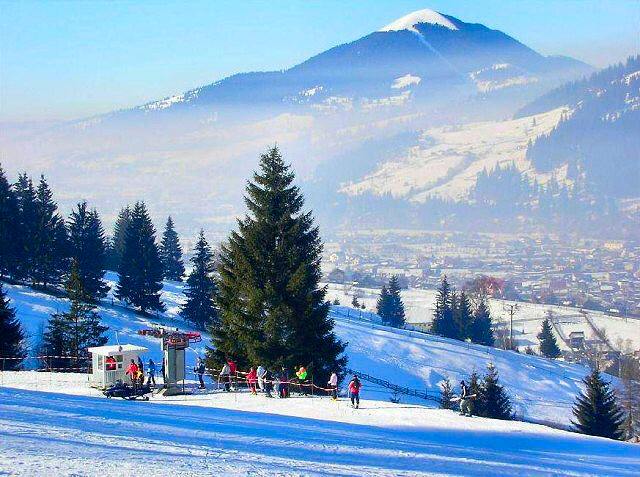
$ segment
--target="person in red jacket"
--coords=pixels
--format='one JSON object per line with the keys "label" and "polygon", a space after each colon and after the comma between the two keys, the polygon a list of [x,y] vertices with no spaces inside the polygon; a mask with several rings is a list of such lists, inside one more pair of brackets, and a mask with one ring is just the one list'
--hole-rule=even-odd
{"label": "person in red jacket", "polygon": [[258,378],[256,370],[252,367],[251,367],[249,372],[246,377],[249,389],[253,395],[257,395],[256,385]]}
{"label": "person in red jacket", "polygon": [[349,390],[352,407],[359,408],[359,393],[362,385],[357,376],[355,374],[349,384]]}
{"label": "person in red jacket", "polygon": [[131,361],[127,368],[125,372],[126,375],[130,376],[133,385],[135,385],[138,377],[139,368],[133,359],[131,359]]}
{"label": "person in red jacket", "polygon": [[230,358],[227,358],[227,363],[229,367],[229,377],[228,375],[229,382],[229,386],[232,388],[236,388],[237,390],[237,366],[235,362]]}

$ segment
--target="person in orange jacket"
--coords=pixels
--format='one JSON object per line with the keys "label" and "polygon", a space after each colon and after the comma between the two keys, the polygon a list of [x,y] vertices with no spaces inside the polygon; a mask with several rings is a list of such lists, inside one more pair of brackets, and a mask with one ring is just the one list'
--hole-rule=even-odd
{"label": "person in orange jacket", "polygon": [[255,368],[251,367],[249,372],[246,377],[249,389],[253,395],[257,395],[256,385],[258,377]]}

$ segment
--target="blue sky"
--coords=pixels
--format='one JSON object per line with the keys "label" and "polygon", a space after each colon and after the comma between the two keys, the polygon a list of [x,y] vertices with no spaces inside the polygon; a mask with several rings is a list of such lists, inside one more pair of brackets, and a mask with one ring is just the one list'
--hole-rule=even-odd
{"label": "blue sky", "polygon": [[484,0],[294,1],[242,1],[174,2],[170,1],[120,2],[0,1],[0,120],[70,119],[136,105],[209,83],[235,72],[287,68],[330,47],[359,38],[414,10],[431,8],[469,22],[477,22],[503,31],[544,54],[565,54],[602,67],[640,50],[640,0],[540,0],[496,1]]}

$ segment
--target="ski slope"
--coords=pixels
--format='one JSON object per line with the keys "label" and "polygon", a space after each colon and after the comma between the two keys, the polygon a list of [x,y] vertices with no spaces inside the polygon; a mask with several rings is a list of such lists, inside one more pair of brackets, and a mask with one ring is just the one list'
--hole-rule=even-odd
{"label": "ski slope", "polygon": [[46,475],[121,476],[156,475],[365,475],[369,476],[404,475],[635,475],[640,464],[640,448],[635,445],[571,433],[529,423],[461,417],[452,412],[378,401],[364,401],[361,409],[353,410],[343,401],[334,402],[327,398],[293,397],[287,400],[269,399],[244,393],[199,395],[169,399],[154,397],[149,402],[129,401],[71,394],[78,388],[89,394],[84,375],[65,375],[47,392],[19,388],[32,379],[33,372],[5,372],[5,386],[0,388],[0,474],[35,476]]}
{"label": "ski slope", "polygon": [[[440,383],[448,377],[456,387],[461,379],[467,380],[474,370],[482,375],[489,363],[495,365],[513,400],[516,415],[521,419],[564,427],[571,426],[571,408],[576,396],[582,388],[581,380],[589,371],[586,367],[455,341],[411,331],[393,329],[379,325],[377,315],[343,306],[333,306],[331,312],[336,324],[335,330],[339,338],[348,342],[347,353],[350,368],[356,371],[437,397],[440,391]],[[162,298],[167,307],[166,312],[154,318],[142,317],[121,305],[109,295],[98,309],[104,323],[108,326],[109,343],[128,343],[145,346],[150,349],[145,358],[151,357],[157,362],[161,360],[160,342],[152,337],[138,335],[137,331],[154,323],[183,328],[189,328],[178,316],[182,295],[182,284],[165,281]],[[5,285],[9,298],[28,333],[33,350],[30,354],[34,356],[38,338],[51,313],[68,308],[67,300],[50,296],[23,286]],[[186,357],[189,370],[195,363],[197,356],[203,355],[209,340],[206,334],[203,341],[188,349]],[[393,396],[393,391],[378,385],[369,385],[367,392],[370,398],[386,400]],[[400,396],[403,402],[434,407],[437,403],[414,397]],[[109,272],[106,278],[113,287],[117,276]],[[25,364],[27,368],[36,366],[37,360],[28,360]]]}

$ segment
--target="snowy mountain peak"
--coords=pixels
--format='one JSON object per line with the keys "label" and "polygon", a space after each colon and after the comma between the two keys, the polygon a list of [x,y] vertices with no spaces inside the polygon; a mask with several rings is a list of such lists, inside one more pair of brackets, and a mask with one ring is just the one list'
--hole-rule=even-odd
{"label": "snowy mountain peak", "polygon": [[417,33],[418,32],[415,26],[419,24],[429,24],[438,25],[453,30],[458,30],[458,27],[445,16],[435,11],[428,9],[423,9],[411,13],[402,17],[380,29],[379,31],[383,32],[407,30]]}

